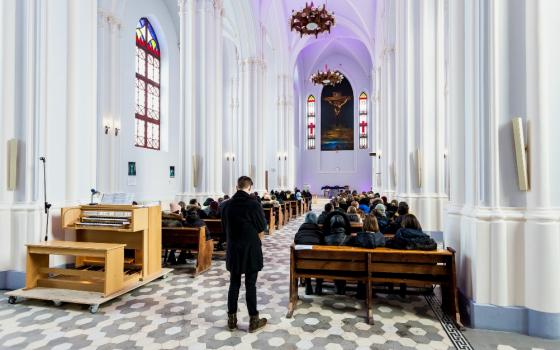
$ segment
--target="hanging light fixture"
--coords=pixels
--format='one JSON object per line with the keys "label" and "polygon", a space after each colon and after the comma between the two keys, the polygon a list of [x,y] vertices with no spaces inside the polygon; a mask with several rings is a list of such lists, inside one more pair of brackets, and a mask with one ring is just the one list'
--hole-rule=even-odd
{"label": "hanging light fixture", "polygon": [[321,33],[326,31],[330,33],[331,29],[335,24],[334,12],[329,13],[326,8],[326,4],[323,4],[322,8],[315,7],[313,1],[309,4],[306,2],[305,8],[299,11],[292,10],[292,16],[290,22],[291,30],[299,32],[301,37],[304,35],[315,35],[316,37]]}
{"label": "hanging light fixture", "polygon": [[312,74],[310,78],[311,82],[312,82],[316,85],[320,84],[326,86],[328,85],[333,86],[339,84],[344,78],[344,76],[339,70],[333,71],[330,70],[326,64],[324,71],[317,71],[317,73]]}

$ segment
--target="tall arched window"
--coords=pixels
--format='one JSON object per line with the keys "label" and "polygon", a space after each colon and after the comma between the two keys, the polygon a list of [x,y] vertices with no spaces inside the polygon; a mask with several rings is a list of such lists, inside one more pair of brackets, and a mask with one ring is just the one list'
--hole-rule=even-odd
{"label": "tall arched window", "polygon": [[368,111],[367,104],[368,100],[366,92],[362,92],[359,97],[359,144],[360,149],[368,149],[368,137],[367,133],[368,127]]}
{"label": "tall arched window", "polygon": [[316,124],[316,120],[315,107],[316,101],[314,96],[310,95],[307,100],[307,149],[315,149],[315,139],[316,131],[315,133]]}
{"label": "tall arched window", "polygon": [[154,30],[147,18],[141,18],[138,23],[136,30],[136,77],[135,100],[136,104],[135,115],[135,146],[156,150],[160,150],[160,47]]}

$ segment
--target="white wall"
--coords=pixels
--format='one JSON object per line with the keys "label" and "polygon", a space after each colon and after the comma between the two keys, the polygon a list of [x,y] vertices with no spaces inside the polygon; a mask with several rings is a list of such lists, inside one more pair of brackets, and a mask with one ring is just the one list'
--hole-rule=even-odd
{"label": "white wall", "polygon": [[[118,137],[118,142],[120,149],[120,159],[117,171],[120,191],[134,193],[137,201],[157,200],[168,201],[173,199],[177,193],[182,192],[182,162],[180,144],[182,122],[179,117],[179,58],[178,37],[176,28],[168,10],[163,1],[138,0],[127,2],[122,23],[120,38],[120,45],[121,131]],[[134,146],[135,76],[135,44],[134,35],[138,20],[142,17],[146,17],[151,23],[158,37],[161,51],[161,147],[160,151],[150,150]],[[137,176],[128,178],[127,168],[129,160],[136,162]],[[175,166],[175,178],[169,178],[169,166]]]}

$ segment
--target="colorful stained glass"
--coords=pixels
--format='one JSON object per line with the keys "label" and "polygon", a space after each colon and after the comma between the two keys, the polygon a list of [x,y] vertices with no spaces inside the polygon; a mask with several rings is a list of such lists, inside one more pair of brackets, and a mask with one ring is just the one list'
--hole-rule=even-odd
{"label": "colorful stained glass", "polygon": [[314,96],[310,95],[307,100],[307,149],[315,149],[315,140],[316,134],[315,130],[316,128],[315,115],[315,111],[316,101]]}
{"label": "colorful stained glass", "polygon": [[154,30],[151,24],[147,18],[144,17],[139,20],[136,30],[136,41],[137,45],[143,47],[153,54],[159,57],[160,55],[160,49],[158,40]]}
{"label": "colorful stained glass", "polygon": [[143,17],[139,21],[136,30],[136,91],[135,96],[136,108],[135,119],[136,117],[135,138],[135,146],[158,150],[160,149],[160,84],[160,49],[155,32],[148,19]]}
{"label": "colorful stained glass", "polygon": [[367,132],[368,128],[368,119],[367,106],[368,98],[366,93],[362,92],[359,97],[359,122],[358,126],[359,130],[359,145],[360,149],[368,149],[368,136]]}

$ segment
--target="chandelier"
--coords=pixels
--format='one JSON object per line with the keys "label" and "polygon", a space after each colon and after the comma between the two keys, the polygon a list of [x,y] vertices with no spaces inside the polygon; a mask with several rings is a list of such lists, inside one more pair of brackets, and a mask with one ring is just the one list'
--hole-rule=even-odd
{"label": "chandelier", "polygon": [[300,11],[296,12],[292,9],[292,15],[290,23],[292,31],[296,31],[300,33],[300,38],[304,35],[315,35],[316,37],[321,33],[326,31],[330,33],[330,30],[335,24],[334,12],[330,13],[326,10],[326,5],[323,4],[322,8],[314,7],[313,1],[309,4],[306,2],[305,8]]}
{"label": "chandelier", "polygon": [[332,86],[339,84],[344,78],[343,74],[339,70],[331,71],[325,64],[325,71],[319,71],[311,75],[310,80],[316,85],[321,84],[325,86],[329,85]]}

